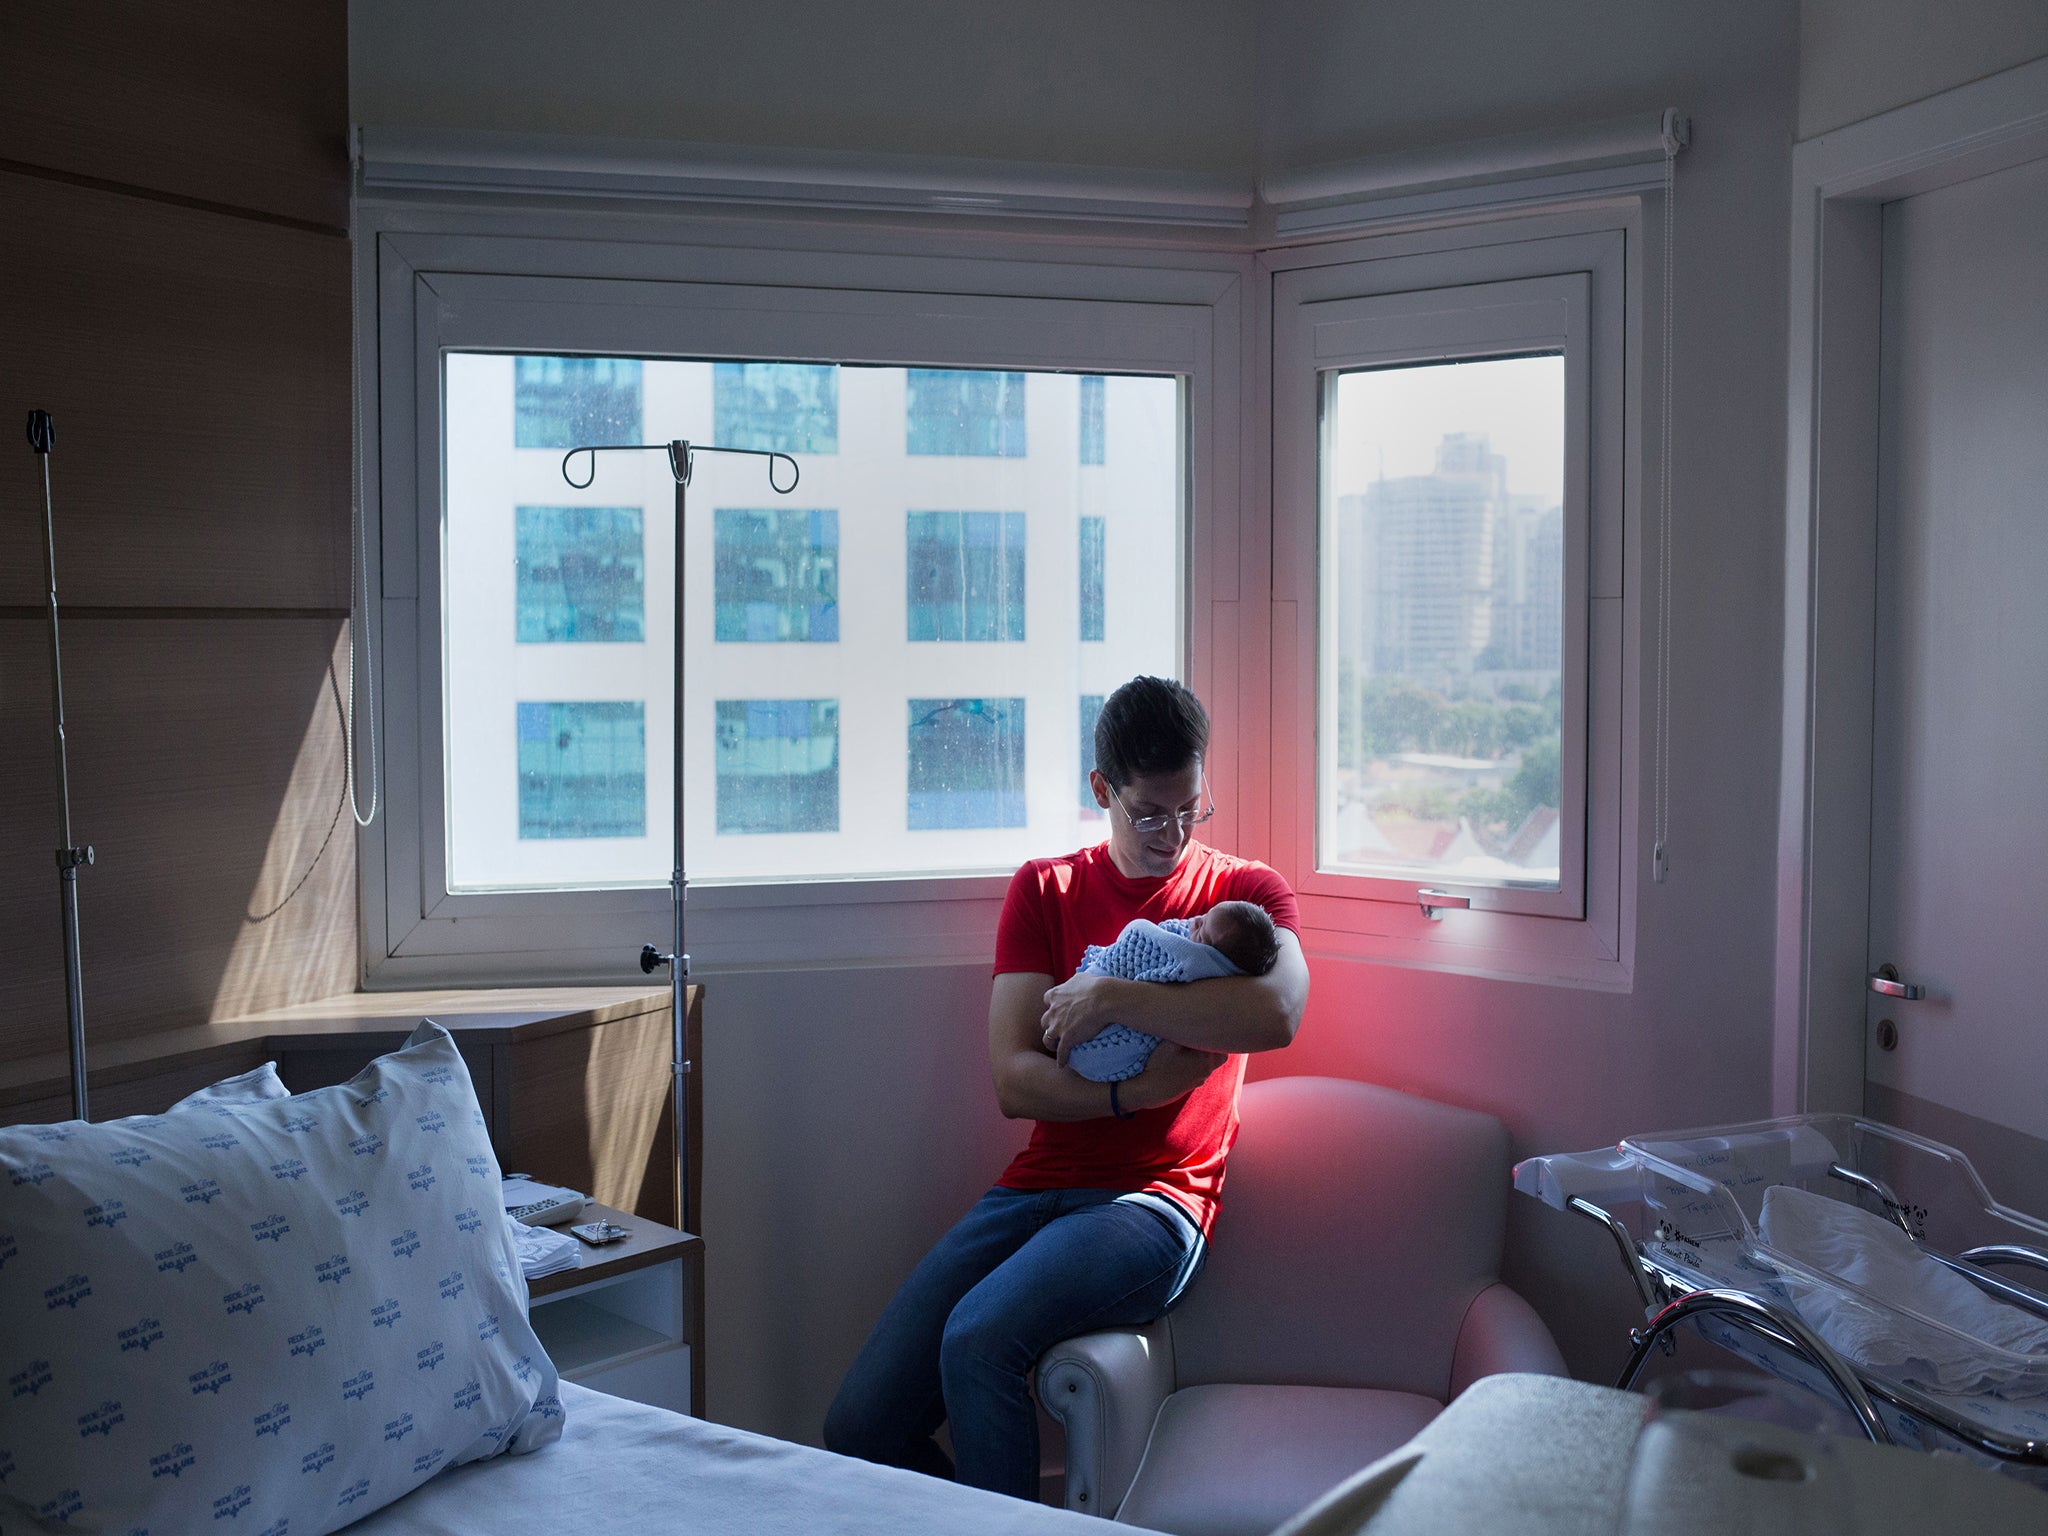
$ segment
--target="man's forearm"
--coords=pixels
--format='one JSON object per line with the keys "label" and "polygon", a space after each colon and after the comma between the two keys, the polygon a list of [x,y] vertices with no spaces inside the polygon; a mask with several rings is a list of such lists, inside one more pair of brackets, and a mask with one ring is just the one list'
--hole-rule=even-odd
{"label": "man's forearm", "polygon": [[1108,1116],[1111,1111],[1107,1084],[1091,1081],[1057,1065],[1051,1056],[1031,1051],[1014,1055],[1005,1065],[998,1082],[999,1106],[1006,1117],[1061,1122],[1077,1121]]}
{"label": "man's forearm", "polygon": [[[1111,1084],[1086,1079],[1040,1052],[1019,1052],[1005,1061],[997,1079],[999,1105],[1006,1117],[1058,1121],[1077,1121],[1106,1117],[1112,1112]],[[1157,1048],[1144,1070],[1116,1085],[1115,1106],[1125,1114],[1170,1103],[1187,1095],[1227,1059],[1221,1054],[1191,1052],[1167,1043]]]}
{"label": "man's forearm", "polygon": [[1282,1047],[1291,1041],[1300,1014],[1289,1008],[1285,993],[1261,977],[1224,977],[1189,983],[1117,982],[1107,1010],[1116,1023],[1193,1048],[1227,1052],[1254,1052]]}

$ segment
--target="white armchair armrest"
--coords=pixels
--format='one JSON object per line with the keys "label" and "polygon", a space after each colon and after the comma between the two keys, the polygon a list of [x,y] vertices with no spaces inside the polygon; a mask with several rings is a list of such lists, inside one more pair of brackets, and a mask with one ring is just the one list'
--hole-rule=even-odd
{"label": "white armchair armrest", "polygon": [[1163,1318],[1140,1327],[1101,1331],[1064,1340],[1041,1356],[1036,1374],[1040,1404],[1064,1429],[1066,1440],[1065,1508],[1111,1519],[1123,1502],[1142,1459],[1160,1407],[1174,1389],[1173,1351],[1169,1326]]}
{"label": "white armchair armrest", "polygon": [[1485,1376],[1506,1373],[1564,1376],[1570,1375],[1548,1327],[1530,1305],[1504,1283],[1496,1282],[1478,1294],[1462,1322],[1453,1357],[1449,1396],[1453,1400],[1473,1382]]}

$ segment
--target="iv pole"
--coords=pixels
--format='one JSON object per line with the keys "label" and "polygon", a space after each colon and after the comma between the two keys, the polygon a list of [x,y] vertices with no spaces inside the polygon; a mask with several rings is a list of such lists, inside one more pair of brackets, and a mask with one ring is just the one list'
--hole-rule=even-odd
{"label": "iv pole", "polygon": [[[788,495],[797,487],[799,471],[795,459],[787,453],[692,444],[679,438],[665,444],[576,446],[563,455],[563,480],[575,489],[587,489],[596,477],[596,453],[610,451],[657,451],[666,452],[674,485],[673,626],[673,869],[670,883],[672,912],[671,947],[665,954],[652,943],[643,945],[638,962],[645,975],[664,963],[669,967],[672,1021],[672,1099],[675,1130],[679,1226],[686,1231],[693,1230],[688,1191],[686,1077],[693,1068],[687,1053],[685,997],[691,962],[685,947],[684,752],[686,515],[687,493],[697,453],[720,453],[768,458],[768,484],[777,494]],[[580,483],[570,474],[570,462],[578,453],[590,455],[588,476]],[[787,462],[791,476],[787,487],[776,482],[776,460]]]}
{"label": "iv pole", "polygon": [[73,1110],[74,1119],[85,1120],[88,1116],[77,883],[78,866],[95,862],[92,847],[74,845],[70,812],[54,546],[54,524],[51,503],[49,460],[54,440],[53,419],[46,410],[30,410],[27,422],[28,441],[42,463],[46,567],[51,644],[55,754],[59,797],[60,844],[55,854],[59,875]]}

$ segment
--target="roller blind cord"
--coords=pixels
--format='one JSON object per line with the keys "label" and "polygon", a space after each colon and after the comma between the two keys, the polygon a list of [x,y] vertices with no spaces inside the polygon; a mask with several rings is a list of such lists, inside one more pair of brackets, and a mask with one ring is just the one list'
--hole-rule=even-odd
{"label": "roller blind cord", "polygon": [[1669,869],[1670,689],[1672,617],[1672,530],[1674,261],[1675,163],[1679,149],[1689,142],[1689,123],[1674,110],[1666,110],[1663,123],[1664,163],[1661,268],[1661,318],[1658,543],[1658,605],[1656,641],[1653,789],[1653,879],[1664,883]]}
{"label": "roller blind cord", "polygon": [[[362,162],[360,131],[351,131],[349,234],[351,251],[350,486],[351,523],[350,622],[344,733],[346,795],[351,815],[359,827],[368,827],[377,815],[380,788],[370,611],[371,607],[369,533],[363,506],[361,378],[361,305],[355,263]],[[357,799],[355,718],[357,658],[359,647],[362,659],[364,708],[368,723],[371,784],[369,810],[361,810]]]}

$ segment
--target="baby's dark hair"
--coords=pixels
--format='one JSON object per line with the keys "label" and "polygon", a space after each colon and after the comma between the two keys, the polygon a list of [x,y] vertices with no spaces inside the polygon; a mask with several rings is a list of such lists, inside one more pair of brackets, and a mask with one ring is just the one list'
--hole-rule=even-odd
{"label": "baby's dark hair", "polygon": [[[1210,942],[1245,973],[1254,976],[1264,975],[1275,964],[1279,950],[1276,925],[1268,912],[1257,904],[1242,900],[1221,902],[1211,909]],[[1223,919],[1227,930],[1219,936],[1215,931],[1215,919]]]}

